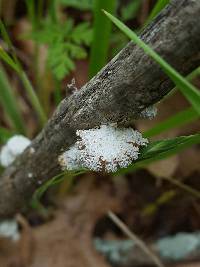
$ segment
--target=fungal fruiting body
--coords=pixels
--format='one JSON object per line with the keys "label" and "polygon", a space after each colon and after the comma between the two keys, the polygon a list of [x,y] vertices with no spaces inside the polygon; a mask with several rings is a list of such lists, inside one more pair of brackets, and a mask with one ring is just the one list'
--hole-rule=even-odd
{"label": "fungal fruiting body", "polygon": [[30,145],[31,141],[27,138],[21,135],[16,135],[12,137],[7,141],[7,142],[2,148],[0,154],[0,164],[4,167],[6,167],[10,165],[16,158],[19,155]]}
{"label": "fungal fruiting body", "polygon": [[135,160],[139,157],[139,150],[141,146],[145,146],[148,142],[148,140],[142,137],[141,133],[130,128],[120,128],[114,127],[110,125],[103,125],[99,128],[92,129],[86,130],[78,130],[76,133],[78,139],[74,145],[72,146],[59,157],[59,162],[63,169],[72,170],[83,168],[87,168],[91,170],[97,171],[114,172],[119,168],[125,168]]}
{"label": "fungal fruiting body", "polygon": [[9,220],[1,221],[0,224],[0,237],[9,238],[13,240],[14,241],[15,241],[19,240],[20,236],[20,234],[18,228],[18,224],[16,220],[14,218],[13,220]]}
{"label": "fungal fruiting body", "polygon": [[152,120],[157,114],[157,108],[154,106],[150,106],[146,108],[140,113],[140,117],[145,119],[149,119]]}

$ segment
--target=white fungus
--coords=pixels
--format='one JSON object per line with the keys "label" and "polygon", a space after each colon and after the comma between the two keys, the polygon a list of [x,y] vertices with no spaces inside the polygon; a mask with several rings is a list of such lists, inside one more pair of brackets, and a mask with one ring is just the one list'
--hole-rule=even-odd
{"label": "white fungus", "polygon": [[19,240],[20,236],[19,230],[18,229],[18,225],[16,220],[6,220],[1,222],[0,223],[0,237],[9,238],[13,240],[14,241],[15,241]]}
{"label": "white fungus", "polygon": [[3,167],[7,167],[8,166],[15,160],[17,156],[23,152],[29,145],[31,142],[29,139],[21,135],[16,135],[12,137],[8,140],[8,141],[2,148],[0,154],[0,163]]}
{"label": "white fungus", "polygon": [[155,106],[151,106],[147,108],[146,108],[140,113],[140,117],[142,118],[146,118],[151,120],[152,119],[157,115],[157,108]]}
{"label": "white fungus", "polygon": [[30,154],[34,154],[35,153],[35,149],[32,147],[31,146],[29,150]]}
{"label": "white fungus", "polygon": [[120,128],[114,127],[110,125],[103,125],[99,128],[86,130],[79,130],[75,133],[78,137],[77,142],[68,150],[59,157],[59,161],[63,169],[73,170],[83,168],[87,168],[91,170],[98,171],[115,172],[119,168],[126,167],[139,157],[139,150],[140,146],[145,146],[148,142],[148,140],[142,137],[141,133],[130,128]]}
{"label": "white fungus", "polygon": [[28,173],[28,178],[32,178],[33,177],[33,173]]}

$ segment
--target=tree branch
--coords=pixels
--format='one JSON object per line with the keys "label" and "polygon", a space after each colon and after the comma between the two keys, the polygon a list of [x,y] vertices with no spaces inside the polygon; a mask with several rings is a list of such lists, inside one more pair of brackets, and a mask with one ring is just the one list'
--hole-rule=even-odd
{"label": "tree branch", "polygon": [[[74,94],[61,102],[54,114],[40,134],[34,139],[30,147],[9,167],[5,171],[0,179],[0,217],[3,218],[12,215],[22,209],[37,188],[43,183],[60,172],[60,168],[57,159],[61,152],[69,147],[75,140],[75,133],[77,129],[82,129],[91,128],[109,122],[117,122],[122,124],[137,117],[140,112],[146,107],[155,103],[161,99],[173,88],[173,84],[157,64],[150,59],[142,50],[130,42],[120,53],[77,93]],[[142,39],[154,49],[182,74],[186,75],[200,64],[200,0],[172,0],[170,5],[147,27],[141,35]]]}

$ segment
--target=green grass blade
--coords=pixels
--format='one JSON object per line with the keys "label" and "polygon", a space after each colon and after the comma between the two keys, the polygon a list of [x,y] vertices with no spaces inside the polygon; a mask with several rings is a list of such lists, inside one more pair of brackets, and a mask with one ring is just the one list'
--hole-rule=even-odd
{"label": "green grass blade", "polygon": [[4,25],[2,21],[0,21],[0,31],[2,35],[3,39],[7,44],[10,49],[12,48],[12,43],[8,34]]}
{"label": "green grass blade", "polygon": [[1,46],[0,47],[0,58],[6,63],[13,69],[18,73],[19,72],[19,68],[18,66],[10,56],[5,52]]}
{"label": "green grass blade", "polygon": [[199,117],[199,115],[193,107],[191,107],[187,109],[178,113],[173,116],[172,116],[164,121],[157,124],[152,128],[148,130],[144,133],[144,137],[148,137],[148,138],[159,134],[168,130],[182,126],[188,123],[190,123],[198,119]]}
{"label": "green grass blade", "polygon": [[0,144],[6,143],[6,142],[13,134],[14,133],[9,130],[5,128],[1,127],[0,128]]}
{"label": "green grass blade", "polygon": [[61,0],[57,1],[59,2],[63,5],[67,7],[71,7],[79,10],[82,11],[92,10],[94,0],[80,0],[82,1],[78,0]]}
{"label": "green grass blade", "polygon": [[18,102],[14,93],[9,82],[6,74],[2,67],[0,67],[0,102],[6,113],[11,123],[12,127],[16,132],[20,133],[25,134],[25,126],[24,121],[22,116],[18,104],[17,106],[17,102]]}
{"label": "green grass blade", "polygon": [[187,80],[191,81],[200,75],[200,67],[198,67],[190,73],[186,78],[187,78]]}
{"label": "green grass blade", "polygon": [[9,49],[10,53],[11,51],[12,58],[5,52],[7,51],[3,51],[3,48],[2,51],[4,52],[4,56],[8,58],[10,58],[10,64],[12,60],[13,62],[13,66],[11,67],[18,69],[19,72],[20,68],[20,64],[16,55],[15,51],[13,47],[12,42],[6,29],[2,21],[0,21],[0,31],[2,35],[3,39],[7,45]]}
{"label": "green grass blade", "polygon": [[143,27],[150,23],[161,11],[169,2],[169,0],[157,0],[157,1],[151,12],[146,21],[144,26]]}
{"label": "green grass blade", "polygon": [[158,160],[164,159],[171,156],[192,145],[200,143],[200,134],[196,134],[194,135],[186,136],[182,136],[171,139],[158,141],[153,142],[147,145],[145,148],[141,149],[139,159],[128,167],[129,168],[119,170],[116,174],[127,173],[138,168],[142,168],[151,163]]}
{"label": "green grass blade", "polygon": [[37,114],[42,125],[46,122],[47,119],[44,111],[36,94],[27,76],[23,70],[23,69],[13,49],[12,43],[10,38],[3,23],[1,21],[0,24],[0,30],[4,39],[12,51],[13,53],[12,52],[13,59],[4,51],[2,47],[0,47],[0,57],[11,67],[15,70],[20,77],[23,83],[25,89],[29,98],[29,100],[34,108]]}
{"label": "green grass blade", "polygon": [[132,1],[128,4],[127,5],[122,7],[121,12],[121,17],[123,21],[126,21],[130,19],[134,19],[135,18],[140,7],[142,2],[141,0],[135,0],[133,1]]}
{"label": "green grass blade", "polygon": [[103,16],[101,9],[105,9],[112,13],[115,11],[116,5],[116,0],[95,0],[94,5],[94,22],[93,37],[91,51],[90,57],[89,72],[89,77],[91,78],[106,64],[108,57],[108,52],[109,48],[111,31],[112,27],[112,23]]}
{"label": "green grass blade", "polygon": [[71,178],[71,177],[75,177],[82,174],[86,172],[86,170],[76,170],[78,171],[74,171],[62,172],[59,174],[55,176],[49,180],[36,190],[33,196],[32,201],[32,205],[34,206],[38,206],[38,204],[41,198],[44,194],[51,186],[61,183],[66,177]]}
{"label": "green grass blade", "polygon": [[200,134],[196,134],[194,135],[186,136],[182,136],[171,139],[156,141],[151,143],[141,150],[141,154],[139,158],[139,161],[143,160],[150,159],[157,157],[161,157],[166,154],[173,152],[177,152],[184,147],[187,147],[188,145],[192,145],[200,142]]}
{"label": "green grass blade", "polygon": [[43,109],[35,92],[25,72],[23,70],[20,74],[21,79],[24,85],[24,89],[25,88],[28,95],[29,99],[31,103],[38,115],[41,125],[44,125],[47,120],[46,114],[45,113]]}
{"label": "green grass blade", "polygon": [[[144,135],[146,137],[150,137],[154,136],[171,129],[179,127],[192,122],[198,119],[199,117],[199,115],[193,107],[191,107],[182,111],[159,123],[158,123],[153,127],[145,132]],[[193,80],[195,78],[200,75],[200,67],[198,67],[186,77],[189,81]]]}
{"label": "green grass blade", "polygon": [[141,48],[145,51],[144,52],[154,59],[160,66],[163,70],[176,85],[200,115],[200,91],[194,86],[189,82],[162,58],[152,49],[146,44],[131,30],[119,20],[109,13],[105,11],[104,12],[109,19],[123,32],[134,42]]}
{"label": "green grass blade", "polygon": [[181,182],[177,179],[172,178],[162,177],[162,179],[166,180],[171,183],[183,190],[188,193],[192,195],[196,198],[200,198],[200,191],[193,188]]}

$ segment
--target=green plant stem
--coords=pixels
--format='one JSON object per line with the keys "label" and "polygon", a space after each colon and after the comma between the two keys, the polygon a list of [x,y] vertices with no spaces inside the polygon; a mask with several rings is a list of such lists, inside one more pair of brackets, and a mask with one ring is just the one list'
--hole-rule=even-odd
{"label": "green plant stem", "polygon": [[145,53],[151,57],[154,61],[158,63],[163,70],[168,76],[175,84],[194,108],[200,115],[200,91],[194,86],[189,82],[167,62],[149,46],[140,39],[135,32],[134,32],[130,29],[118,19],[109,13],[105,11],[104,10],[105,15],[125,34],[135,43],[141,48],[143,49]]}
{"label": "green plant stem", "polygon": [[30,100],[32,105],[37,113],[40,120],[41,125],[44,125],[47,120],[47,118],[41,106],[37,96],[26,74],[24,71],[20,71],[20,73],[19,74],[22,81]]}
{"label": "green plant stem", "polygon": [[166,180],[180,188],[185,191],[189,193],[195,197],[198,198],[200,198],[200,191],[197,190],[181,182],[176,179],[168,177],[164,177],[160,178]]}
{"label": "green plant stem", "polygon": [[190,123],[198,119],[199,117],[199,115],[193,107],[189,107],[191,108],[186,109],[183,111],[179,112],[173,116],[157,124],[152,128],[148,130],[144,133],[144,137],[152,137],[168,130],[182,126],[188,123]]}
{"label": "green plant stem", "polygon": [[[45,113],[33,88],[26,74],[23,70],[21,63],[19,61],[13,48],[11,40],[2,22],[0,22],[0,29],[3,36],[6,41],[11,49],[12,49],[12,54],[13,58],[9,56],[9,54],[2,49],[4,48],[0,47],[0,56],[8,65],[14,69],[21,79],[26,90],[30,101],[32,105],[37,113],[38,114],[41,125],[43,125],[46,121],[47,119]],[[34,4],[33,6],[31,5],[32,10],[34,8]]]}
{"label": "green plant stem", "polygon": [[151,12],[143,26],[143,28],[147,26],[161,11],[169,2],[169,0],[157,0],[157,1]]}
{"label": "green plant stem", "polygon": [[200,133],[198,133],[193,135],[187,136],[183,136],[172,139],[157,141],[151,143],[145,148],[140,151],[140,154],[139,159],[132,164],[127,167],[128,168],[121,169],[114,174],[114,175],[118,175],[125,174],[137,169],[142,168],[153,162],[161,160],[174,155],[183,150],[191,146],[191,145],[198,144],[200,143]]}
{"label": "green plant stem", "polygon": [[108,53],[110,41],[110,37],[112,28],[112,23],[106,19],[103,15],[101,10],[104,9],[110,12],[110,13],[114,13],[116,6],[116,0],[94,0],[94,25],[93,38],[92,42],[90,58],[89,71],[89,78],[91,78],[106,64],[108,57]]}
{"label": "green plant stem", "polygon": [[12,89],[7,76],[6,73],[0,65],[0,102],[4,109],[12,124],[12,126],[18,133],[25,134],[26,130],[25,131],[25,126],[23,118],[21,114],[21,112],[18,105],[17,104],[17,100],[15,95]]}
{"label": "green plant stem", "polygon": [[54,82],[55,86],[54,95],[55,104],[58,105],[62,99],[61,88],[61,84],[57,78],[55,76],[54,78]]}
{"label": "green plant stem", "polygon": [[[169,118],[161,122],[156,124],[155,126],[148,130],[144,133],[144,136],[149,138],[150,137],[157,135],[168,130],[182,126],[188,123],[190,123],[198,119],[199,117],[199,115],[197,111],[192,107],[191,107],[177,113]],[[187,80],[191,81],[200,75],[200,67],[197,68],[187,76]],[[172,92],[174,92],[177,88],[175,87]]]}
{"label": "green plant stem", "polygon": [[11,131],[5,128],[1,127],[0,128],[0,143],[5,143],[14,133]]}
{"label": "green plant stem", "polygon": [[50,0],[49,3],[49,14],[51,18],[52,21],[56,23],[58,22],[58,13],[57,15],[58,11],[58,5],[57,0]]}

